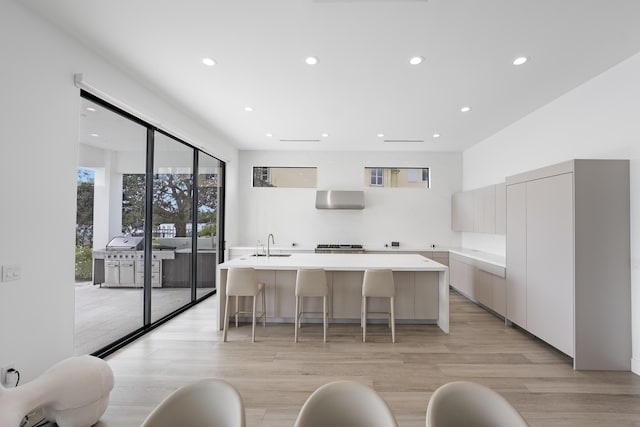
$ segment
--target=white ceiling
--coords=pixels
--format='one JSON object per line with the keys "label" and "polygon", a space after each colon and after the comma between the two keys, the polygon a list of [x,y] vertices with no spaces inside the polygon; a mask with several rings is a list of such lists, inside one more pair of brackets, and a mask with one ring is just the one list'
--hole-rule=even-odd
{"label": "white ceiling", "polygon": [[[19,0],[164,95],[197,120],[227,136],[239,149],[274,150],[415,150],[460,151],[484,139],[640,50],[640,1],[632,0],[377,0]],[[524,66],[512,66],[513,59],[522,55],[531,58]],[[426,59],[418,66],[409,65],[408,59],[416,54]],[[279,139],[317,139],[321,142],[287,143]],[[304,59],[312,54],[320,60],[316,66],[305,65]],[[201,63],[203,57],[215,58],[217,65],[208,68]],[[426,142],[384,143],[382,139],[422,140]],[[459,111],[466,104],[473,109],[466,114]],[[255,108],[251,113],[244,111],[245,105]]]}

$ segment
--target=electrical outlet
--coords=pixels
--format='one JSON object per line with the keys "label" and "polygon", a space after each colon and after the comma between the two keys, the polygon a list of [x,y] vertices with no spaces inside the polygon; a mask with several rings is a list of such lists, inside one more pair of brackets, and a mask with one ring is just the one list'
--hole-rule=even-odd
{"label": "electrical outlet", "polygon": [[20,265],[5,265],[1,267],[2,271],[1,280],[3,282],[7,282],[16,280],[20,280],[21,276],[21,270]]}
{"label": "electrical outlet", "polygon": [[5,365],[1,368],[0,369],[0,380],[1,384],[5,387],[12,387],[15,385],[13,384],[7,384],[7,372],[11,369],[15,369],[15,367],[13,363]]}

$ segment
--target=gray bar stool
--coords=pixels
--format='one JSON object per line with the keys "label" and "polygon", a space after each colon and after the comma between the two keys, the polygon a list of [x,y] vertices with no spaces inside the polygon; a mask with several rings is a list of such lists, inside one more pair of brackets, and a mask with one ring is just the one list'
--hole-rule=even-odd
{"label": "gray bar stool", "polygon": [[325,271],[321,269],[299,269],[297,272],[295,292],[296,299],[295,312],[295,336],[294,341],[298,343],[298,331],[300,327],[300,319],[302,314],[311,312],[301,312],[303,297],[323,297],[323,322],[324,342],[326,342],[327,330],[327,314],[328,316],[327,303],[328,289]]}
{"label": "gray bar stool", "polygon": [[384,313],[389,315],[389,321],[392,332],[392,342],[395,343],[395,323],[394,302],[395,288],[392,271],[389,269],[381,269],[377,270],[365,270],[364,275],[362,291],[362,313],[361,322],[363,333],[363,342],[366,342],[367,306],[367,297],[388,297],[390,300],[390,312],[371,312],[380,314]]}
{"label": "gray bar stool", "polygon": [[[231,315],[235,315],[236,327],[238,327],[238,314],[252,314],[253,321],[252,326],[252,342],[255,342],[256,310],[257,295],[262,294],[262,313],[259,317],[263,318],[263,326],[266,327],[266,302],[264,284],[257,281],[257,277],[255,269],[251,268],[230,268],[227,275],[226,298],[225,304],[224,327],[223,341],[227,342],[227,337],[229,318],[229,302],[230,296],[235,296],[236,307],[235,310]],[[252,312],[246,311],[240,311],[238,301],[241,296],[253,297],[253,308]]]}

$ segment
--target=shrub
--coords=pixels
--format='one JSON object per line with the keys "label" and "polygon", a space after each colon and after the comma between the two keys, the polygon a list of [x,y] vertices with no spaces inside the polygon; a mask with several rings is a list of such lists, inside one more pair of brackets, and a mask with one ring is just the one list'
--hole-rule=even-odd
{"label": "shrub", "polygon": [[92,247],[84,247],[76,246],[76,253],[75,257],[76,261],[75,268],[75,277],[76,281],[88,281],[92,279]]}

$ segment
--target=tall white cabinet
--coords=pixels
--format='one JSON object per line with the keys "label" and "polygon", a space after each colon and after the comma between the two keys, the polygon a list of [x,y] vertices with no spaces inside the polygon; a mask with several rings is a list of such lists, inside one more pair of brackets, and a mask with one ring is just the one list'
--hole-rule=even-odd
{"label": "tall white cabinet", "polygon": [[574,160],[506,178],[507,191],[506,252],[507,268],[507,319],[525,329],[573,358],[575,369],[630,370],[631,355],[629,162],[625,160]]}

